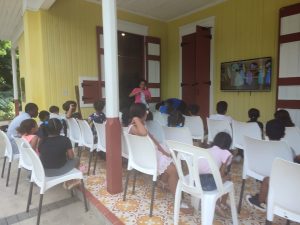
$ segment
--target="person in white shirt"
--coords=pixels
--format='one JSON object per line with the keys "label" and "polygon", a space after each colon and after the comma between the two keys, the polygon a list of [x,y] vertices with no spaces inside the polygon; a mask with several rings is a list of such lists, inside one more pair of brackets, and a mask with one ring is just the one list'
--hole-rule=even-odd
{"label": "person in white shirt", "polygon": [[13,153],[15,154],[19,153],[19,151],[15,142],[11,136],[18,137],[20,136],[17,130],[17,129],[20,125],[22,121],[27,120],[25,119],[36,118],[38,115],[38,107],[36,104],[32,103],[28,103],[25,107],[25,112],[22,112],[17,116],[13,119],[9,125],[7,132],[7,135],[10,140],[12,145]]}
{"label": "person in white shirt", "polygon": [[216,120],[226,120],[230,122],[231,124],[232,122],[232,117],[226,115],[227,111],[228,105],[226,101],[219,101],[217,104],[216,108],[217,112],[217,114],[214,114],[210,115],[209,119]]}

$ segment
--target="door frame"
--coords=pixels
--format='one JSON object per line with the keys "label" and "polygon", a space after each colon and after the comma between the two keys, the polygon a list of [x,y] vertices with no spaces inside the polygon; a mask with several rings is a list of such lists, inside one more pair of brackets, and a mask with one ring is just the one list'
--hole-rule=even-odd
{"label": "door frame", "polygon": [[[214,94],[213,96],[214,88],[214,42],[215,22],[215,17],[213,16],[205,19],[201,20],[188,24],[179,27],[179,81],[179,85],[182,81],[182,52],[181,47],[182,37],[186,35],[191,34],[196,32],[196,28],[197,26],[210,27],[211,29],[211,34],[212,36],[210,44],[210,80],[211,82],[209,94],[209,114],[212,114],[214,110]],[[179,86],[179,93],[181,99],[182,97],[182,88],[180,84]]]}

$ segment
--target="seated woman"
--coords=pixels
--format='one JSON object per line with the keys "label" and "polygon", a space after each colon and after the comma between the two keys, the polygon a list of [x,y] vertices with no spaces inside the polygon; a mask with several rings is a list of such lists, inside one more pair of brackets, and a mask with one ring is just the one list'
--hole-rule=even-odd
{"label": "seated woman", "polygon": [[[228,172],[232,161],[232,155],[228,149],[230,148],[232,140],[231,136],[225,132],[219,132],[214,138],[212,146],[209,150],[210,153],[220,170],[221,177],[224,182],[231,179]],[[204,159],[199,159],[199,165],[198,163],[200,178],[201,186],[204,191],[212,191],[216,189],[216,184],[210,169],[208,162]],[[229,209],[226,202],[228,195],[224,195],[221,199],[216,206],[216,210],[219,215],[225,217],[223,216],[227,216],[223,210]]]}
{"label": "seated woman", "polygon": [[35,150],[38,154],[38,149],[39,137],[36,135],[39,128],[35,120],[33,119],[27,119],[23,121],[22,121],[20,125],[21,126],[17,128],[18,133],[22,136],[22,138],[28,141],[34,151]]}
{"label": "seated woman", "polygon": [[[147,117],[147,110],[145,105],[141,103],[134,103],[130,108],[130,112],[129,112],[131,120],[131,124],[129,126],[128,132],[131,134],[141,136],[145,136],[149,135],[149,136],[153,141],[157,148],[158,174],[163,182],[166,182],[171,193],[175,195],[178,179],[179,179],[175,165],[172,163],[172,159],[169,153],[166,152],[158,142],[154,139],[152,135],[148,133],[148,131],[145,126],[145,122]],[[186,213],[191,213],[192,209],[185,206],[180,209]]]}
{"label": "seated woman", "polygon": [[274,118],[280,120],[286,128],[287,127],[293,127],[296,125],[293,123],[288,111],[283,109],[279,109],[281,110],[277,110],[274,115]]}
{"label": "seated woman", "polygon": [[[62,124],[59,119],[54,118],[49,120],[47,128],[48,136],[42,140],[39,146],[40,154],[40,158],[44,167],[45,171],[45,175],[49,177],[58,176],[62,175],[70,171],[75,168],[79,168],[79,159],[74,157],[74,153],[72,147],[71,141],[66,136],[60,136],[60,132],[62,128]],[[80,184],[80,180],[70,181],[65,183],[65,188],[70,189]]]}

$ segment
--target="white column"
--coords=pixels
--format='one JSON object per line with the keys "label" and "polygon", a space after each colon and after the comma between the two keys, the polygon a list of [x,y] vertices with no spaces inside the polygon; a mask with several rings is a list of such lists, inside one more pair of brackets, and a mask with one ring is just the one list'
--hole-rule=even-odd
{"label": "white column", "polygon": [[118,52],[117,39],[117,17],[116,0],[102,0],[102,5],[103,27],[104,47],[105,51],[104,55],[105,81],[106,108],[106,113],[108,118],[115,118],[119,116],[119,88],[118,65],[118,57],[117,50]]}
{"label": "white column", "polygon": [[17,69],[16,56],[16,52],[15,48],[11,48],[11,53],[12,67],[13,83],[13,92],[14,100],[18,100],[18,90],[17,73]]}

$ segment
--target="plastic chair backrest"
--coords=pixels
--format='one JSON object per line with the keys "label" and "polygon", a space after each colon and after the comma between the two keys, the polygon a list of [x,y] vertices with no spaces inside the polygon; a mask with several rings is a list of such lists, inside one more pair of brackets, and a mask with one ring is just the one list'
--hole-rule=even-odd
{"label": "plastic chair backrest", "polygon": [[285,131],[285,135],[283,139],[288,145],[289,146],[292,148],[296,155],[300,155],[300,129],[297,127],[286,127]]}
{"label": "plastic chair backrest", "polygon": [[94,137],[91,129],[87,121],[78,119],[77,121],[81,132],[81,140],[83,145],[88,147],[92,147],[94,144]]}
{"label": "plastic chair backrest", "polygon": [[68,127],[69,133],[69,137],[71,140],[75,140],[79,142],[81,142],[81,131],[79,126],[76,120],[77,119],[71,118],[70,118],[66,119],[66,120]]}
{"label": "plastic chair backrest", "polygon": [[31,147],[27,140],[24,139],[19,137],[12,137],[15,141],[17,145],[20,154],[19,158],[20,162],[19,162],[21,166],[25,168],[26,169],[32,169],[32,163],[28,155],[24,154],[23,144],[24,142],[24,146],[28,148]]}
{"label": "plastic chair backrest", "polygon": [[227,132],[232,138],[232,129],[229,121],[225,120],[214,120],[207,118],[208,134],[208,142],[212,142],[215,136],[220,132]]}
{"label": "plastic chair backrest", "polygon": [[147,129],[152,136],[160,143],[163,143],[165,140],[164,132],[162,126],[159,122],[155,121],[146,121],[146,125]]}
{"label": "plastic chair backrest", "polygon": [[[208,150],[198,147],[171,140],[166,141],[168,147],[170,151],[178,173],[179,179],[186,190],[187,190],[191,193],[202,195],[203,194],[203,190],[200,182],[198,164],[200,159],[205,159],[208,163],[215,181],[217,188],[217,192],[223,193],[224,191],[223,184],[219,170],[219,169],[211,155]],[[186,161],[188,166],[189,174],[189,180],[185,179],[184,172],[182,166],[182,158],[191,158],[192,160]]]}
{"label": "plastic chair backrest", "polygon": [[94,122],[94,124],[97,135],[98,142],[98,146],[101,150],[105,151],[106,149],[106,132],[105,123],[101,124],[97,123]]}
{"label": "plastic chair backrest", "polygon": [[168,116],[169,115],[158,112],[154,112],[153,115],[153,120],[156,121],[163,126],[166,126],[168,122]]}
{"label": "plastic chair backrest", "polygon": [[124,133],[128,133],[128,127],[122,127],[122,131],[124,132],[121,132],[121,138],[122,152],[122,156],[126,158],[128,158],[128,149],[124,134]]}
{"label": "plastic chair backrest", "polygon": [[128,170],[131,170],[133,168],[147,174],[151,174],[155,176],[156,178],[157,174],[157,164],[156,147],[155,145],[149,136],[140,136],[128,134],[127,132],[124,132],[125,139],[128,147],[129,158],[128,165]]}
{"label": "plastic chair backrest", "polygon": [[13,152],[11,143],[7,135],[1,130],[0,131],[0,135],[4,141],[5,144],[4,153],[5,156],[8,157],[9,161],[12,161],[13,157]]}
{"label": "plastic chair backrest", "polygon": [[252,122],[250,123],[233,120],[232,122],[233,138],[233,147],[237,148],[244,149],[244,136],[247,136],[256,139],[262,139],[261,129],[260,128],[256,122]]}
{"label": "plastic chair backrest", "polygon": [[32,163],[32,169],[31,180],[32,180],[37,183],[38,186],[42,187],[42,186],[45,182],[45,172],[41,161],[39,157],[34,150],[30,147],[26,146],[27,145],[23,143],[22,146],[24,151],[23,152],[26,157],[30,158],[30,159]]}
{"label": "plastic chair backrest", "polygon": [[164,135],[166,140],[172,140],[187,144],[192,145],[193,145],[193,139],[190,131],[189,128],[185,127],[163,127]]}
{"label": "plastic chair backrest", "polygon": [[195,139],[200,139],[202,142],[204,139],[204,128],[202,118],[199,116],[185,116],[185,127],[187,127],[189,128],[192,135]]}
{"label": "plastic chair backrest", "polygon": [[[259,176],[265,177],[269,177],[271,172],[272,164],[275,158],[281,158],[289,161],[293,161],[293,155],[291,150],[288,146],[284,141],[269,141],[259,140],[248,137],[244,137],[245,141],[244,162],[244,167],[247,171],[248,176],[250,170],[250,174],[253,172]],[[257,179],[260,177],[254,177]]]}
{"label": "plastic chair backrest", "polygon": [[299,191],[300,187],[300,165],[292,162],[291,162],[278,158],[274,160],[273,164],[270,178],[269,193],[269,198],[272,198],[273,202],[286,210],[294,213],[298,214],[299,218],[298,223],[300,219],[300,209],[299,205],[300,199]]}

